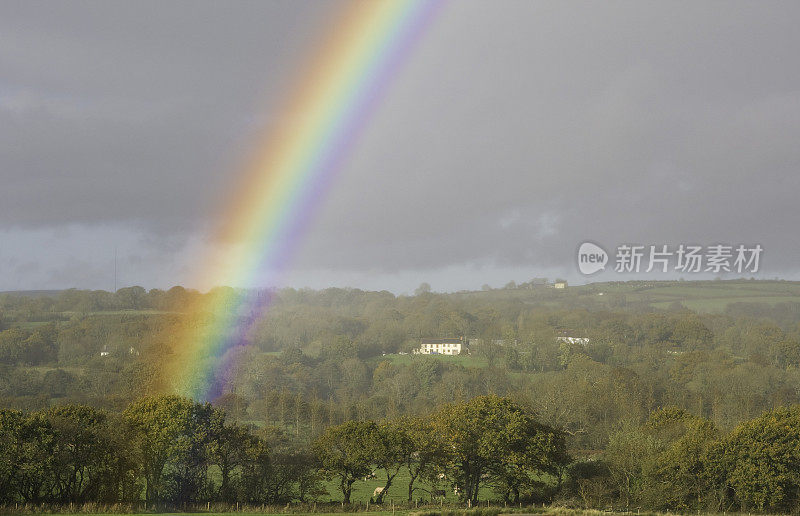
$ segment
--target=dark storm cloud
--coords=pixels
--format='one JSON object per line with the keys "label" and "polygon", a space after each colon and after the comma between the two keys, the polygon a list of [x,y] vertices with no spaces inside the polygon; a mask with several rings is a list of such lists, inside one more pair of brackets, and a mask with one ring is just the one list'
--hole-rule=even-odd
{"label": "dark storm cloud", "polygon": [[308,54],[325,10],[288,2],[205,3],[193,2],[109,2],[38,4],[11,1],[3,4],[0,19],[0,160],[6,187],[0,193],[0,220],[6,225],[34,226],[76,222],[137,221],[163,230],[190,229],[190,223],[205,216],[209,206],[229,181],[252,131],[271,124],[271,107],[284,93],[298,60]]}
{"label": "dark storm cloud", "polygon": [[[800,219],[795,194],[799,186],[800,146],[800,68],[792,65],[800,40],[791,23],[800,12],[792,4],[665,3],[593,5],[517,4],[454,5],[396,87],[392,100],[384,107],[338,197],[331,201],[353,227],[344,249],[359,249],[360,265],[383,264],[390,268],[439,266],[457,260],[513,265],[572,265],[575,246],[586,238],[606,243],[763,242],[773,270],[793,268],[800,242],[791,236]],[[319,233],[334,234],[335,217]],[[342,265],[353,258],[341,252]]]}
{"label": "dark storm cloud", "polygon": [[[530,272],[559,269],[574,273],[574,248],[586,238],[612,247],[618,243],[763,243],[770,273],[796,276],[800,215],[795,196],[800,187],[800,67],[795,66],[800,37],[795,27],[800,11],[797,3],[676,3],[450,2],[396,78],[358,147],[321,207],[296,263],[298,270],[348,274],[349,278],[447,269],[463,271],[461,284],[451,272],[447,284],[477,287],[485,281],[466,277],[474,269]],[[153,285],[172,282],[157,267],[168,258],[176,275],[220,202],[261,130],[277,123],[277,107],[322,29],[342,3],[286,2],[262,3],[44,4],[4,3],[0,11],[0,225],[22,245],[25,232],[76,224],[89,234],[94,226],[127,228],[142,251],[135,266]],[[78,256],[57,274],[84,281]],[[34,251],[11,254],[18,264],[36,263]]]}

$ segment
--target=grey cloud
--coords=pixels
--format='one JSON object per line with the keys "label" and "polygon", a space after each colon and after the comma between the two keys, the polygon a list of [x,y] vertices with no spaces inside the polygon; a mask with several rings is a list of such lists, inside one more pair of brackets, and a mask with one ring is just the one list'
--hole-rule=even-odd
{"label": "grey cloud", "polygon": [[[360,268],[378,260],[388,268],[442,266],[455,260],[519,265],[548,266],[571,261],[576,244],[587,238],[608,242],[676,243],[686,241],[762,242],[770,249],[772,266],[784,271],[791,267],[797,243],[790,235],[800,216],[794,201],[800,152],[794,143],[800,134],[800,120],[796,108],[800,78],[791,56],[800,41],[788,21],[793,5],[771,3],[761,10],[745,4],[659,5],[625,4],[625,11],[599,6],[536,5],[504,10],[458,5],[447,16],[396,89],[407,100],[387,104],[376,123],[379,127],[363,146],[362,158],[339,186],[331,213],[351,213],[346,219],[356,228],[346,234],[335,231],[335,216],[319,232],[345,239],[341,247],[360,249],[350,263]],[[555,232],[542,237],[532,225],[548,213],[557,223]],[[501,229],[495,225],[504,213],[522,212],[525,222]],[[331,238],[317,249],[336,247]]]}
{"label": "grey cloud", "polygon": [[[448,286],[481,286],[471,270],[493,278],[502,272],[571,271],[576,245],[587,238],[601,243],[762,242],[771,272],[793,276],[800,244],[794,235],[800,219],[795,193],[800,190],[800,68],[795,65],[800,36],[795,26],[800,6],[787,2],[638,3],[488,2],[450,2],[397,76],[346,166],[314,213],[309,231],[295,259],[293,277],[346,278],[374,285],[369,277],[417,278],[415,270],[433,284],[440,273]],[[106,239],[105,225],[125,226],[147,249],[132,268],[153,284],[169,284],[168,273],[190,278],[187,259],[196,249],[247,156],[255,150],[257,134],[279,123],[278,108],[315,41],[345,3],[285,2],[196,3],[192,2],[47,4],[7,3],[0,7],[0,175],[0,227],[24,232],[75,224]],[[36,260],[36,252],[20,250],[19,262]],[[165,259],[176,264],[166,272],[156,270]],[[84,281],[77,270],[62,274]]]}
{"label": "grey cloud", "polygon": [[[231,179],[254,128],[271,123],[271,110],[290,80],[295,61],[306,55],[326,9],[283,2],[241,4],[235,10],[217,3],[157,2],[131,4],[94,2],[34,6],[23,1],[3,4],[0,31],[0,165],[7,187],[0,191],[0,221],[6,225],[36,226],[75,222],[132,221],[167,231],[197,229],[192,222],[202,218]],[[253,117],[252,111],[265,105],[265,114]]]}

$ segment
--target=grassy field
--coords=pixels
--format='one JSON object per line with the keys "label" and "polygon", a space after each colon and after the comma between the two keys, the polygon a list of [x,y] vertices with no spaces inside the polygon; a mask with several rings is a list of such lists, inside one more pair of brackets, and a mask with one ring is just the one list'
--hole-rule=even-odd
{"label": "grassy field", "polygon": [[[52,322],[50,321],[23,321],[15,324],[15,326],[26,330],[34,330],[40,327],[46,326]],[[62,321],[55,321],[57,324]]]}
{"label": "grassy field", "polygon": [[144,309],[140,310],[132,309],[122,309],[118,310],[104,310],[88,312],[64,311],[59,313],[66,316],[79,316],[90,312],[92,315],[109,316],[132,315],[153,315],[169,313],[171,312],[153,309]]}
{"label": "grassy field", "polygon": [[[504,513],[498,508],[489,511],[485,509],[477,510],[465,510],[441,509],[437,511],[434,507],[422,508],[386,510],[377,511],[373,510],[356,510],[335,512],[313,511],[305,512],[289,509],[284,512],[198,512],[194,511],[185,513],[167,512],[156,513],[162,516],[185,516],[189,514],[204,514],[208,516],[217,516],[235,514],[243,516],[254,515],[263,516],[293,514],[297,515],[312,514],[319,516],[330,516],[354,513],[365,516],[401,515],[418,516],[432,516],[440,514],[444,516],[456,515],[473,516],[492,516]],[[600,515],[601,511],[576,511],[560,509],[536,508],[530,508],[523,514],[562,515]],[[98,516],[116,516],[120,514],[125,514],[131,516],[151,516],[155,513],[55,513],[67,516],[82,516],[86,514],[92,514]],[[31,512],[20,513],[8,512],[3,514],[40,514]]]}
{"label": "grassy field", "polygon": [[[351,502],[367,503],[373,495],[375,488],[385,485],[386,476],[384,470],[378,469],[374,471],[377,478],[364,481],[357,481],[353,486],[351,496]],[[386,503],[397,502],[403,502],[407,500],[408,485],[410,478],[407,471],[401,470],[394,479],[385,499]],[[325,501],[341,502],[342,494],[338,488],[338,483],[334,481],[329,481],[325,485],[330,497],[323,496],[320,500]],[[415,490],[414,499],[430,500],[431,486],[418,480],[414,484]],[[457,503],[457,498],[449,486],[444,482],[435,489],[445,490],[444,503]],[[491,490],[482,488],[479,493],[479,499],[501,499],[502,497]]]}
{"label": "grassy field", "polygon": [[[693,311],[709,313],[723,313],[729,304],[738,302],[749,303],[762,303],[772,305],[783,302],[787,302],[800,303],[800,297],[788,296],[753,296],[751,297],[733,297],[717,298],[695,299],[689,299],[681,301],[684,306]],[[674,301],[651,302],[652,307],[666,309]]]}
{"label": "grassy field", "polygon": [[[264,516],[284,514],[313,514],[317,516],[328,516],[355,513],[366,516],[372,515],[377,516],[485,516],[514,515],[571,516],[598,516],[612,514],[646,516],[656,516],[680,514],[681,513],[662,513],[636,510],[628,511],[618,511],[583,509],[576,509],[564,507],[545,507],[537,506],[511,508],[495,505],[488,508],[483,506],[470,509],[449,507],[423,506],[416,508],[397,508],[378,511],[372,510],[367,510],[363,507],[347,507],[335,512],[326,512],[332,509],[328,506],[323,506],[316,510],[305,507],[289,506],[281,508],[265,507],[263,511],[251,508],[240,511],[218,512],[201,510],[181,513],[175,512],[166,512],[156,513],[165,516],[181,516],[189,514],[204,514],[208,516],[218,516],[230,514],[239,514],[243,516],[254,515]],[[99,516],[110,516],[123,513],[119,512],[97,512],[88,511],[79,513],[57,512],[66,516],[76,516],[88,514],[93,514]],[[0,511],[0,514],[38,514],[32,511],[18,512],[6,512]],[[132,516],[147,516],[155,513],[124,513]],[[693,513],[691,514],[716,515],[720,513]],[[726,513],[731,516],[736,516],[741,513]]]}
{"label": "grassy field", "polygon": [[784,302],[800,303],[800,282],[732,280],[730,281],[693,281],[629,282],[600,283],[571,287],[573,294],[579,296],[588,295],[597,296],[601,293],[610,301],[616,296],[624,296],[627,303],[645,302],[659,308],[666,308],[676,301],[693,310],[704,312],[723,312],[728,304],[737,302],[773,304]]}
{"label": "grassy field", "polygon": [[457,298],[467,299],[474,298],[488,303],[514,300],[537,306],[557,309],[574,307],[576,302],[587,300],[614,308],[622,295],[627,304],[644,303],[659,308],[667,308],[676,301],[691,309],[703,312],[723,312],[728,304],[737,302],[760,303],[772,305],[781,302],[800,302],[800,282],[773,280],[754,280],[736,279],[738,280],[601,282],[570,286],[562,291],[544,287],[529,289],[495,289],[488,291],[475,291],[452,294]]}
{"label": "grassy field", "polygon": [[415,361],[430,360],[439,360],[445,363],[460,365],[469,368],[479,368],[488,366],[485,358],[472,355],[418,355],[408,354],[404,355],[394,354],[386,354],[379,359],[389,361],[395,365],[409,365]]}

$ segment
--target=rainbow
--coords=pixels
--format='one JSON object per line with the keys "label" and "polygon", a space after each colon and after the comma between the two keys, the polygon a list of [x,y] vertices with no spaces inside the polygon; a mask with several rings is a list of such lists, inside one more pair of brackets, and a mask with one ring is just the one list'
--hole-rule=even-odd
{"label": "rainbow", "polygon": [[[223,214],[220,240],[230,243],[221,261],[206,265],[201,278],[207,284],[247,287],[276,284],[279,274],[287,269],[293,253],[312,220],[315,210],[343,165],[391,82],[417,41],[440,9],[444,0],[371,0],[354,2],[343,14],[343,19],[332,26],[335,31],[301,77],[300,86],[286,107],[280,128],[268,137]],[[220,289],[195,312],[207,314],[208,320],[197,322],[178,337],[166,376],[173,392],[201,400],[213,400],[223,392],[239,353],[245,347],[248,328],[269,305],[269,296],[261,298],[230,289]]]}

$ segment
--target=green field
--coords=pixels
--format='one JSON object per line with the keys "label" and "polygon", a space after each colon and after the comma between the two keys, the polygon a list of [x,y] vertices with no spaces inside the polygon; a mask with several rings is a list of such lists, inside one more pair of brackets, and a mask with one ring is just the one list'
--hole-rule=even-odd
{"label": "green field", "polygon": [[784,302],[800,303],[800,282],[777,280],[758,280],[736,279],[737,280],[667,281],[645,281],[601,282],[570,286],[563,290],[544,287],[462,292],[451,294],[455,299],[478,300],[488,303],[499,303],[514,301],[551,309],[569,309],[587,302],[594,306],[607,305],[611,310],[620,307],[620,299],[626,304],[645,304],[660,309],[665,309],[675,302],[680,302],[687,308],[703,312],[723,312],[728,304],[737,302],[758,303],[769,305]]}
{"label": "green field", "polygon": [[[772,305],[783,302],[787,302],[800,303],[800,297],[788,296],[763,296],[757,297],[732,297],[697,299],[687,299],[680,302],[688,309],[699,312],[716,313],[724,312],[729,304],[738,302],[747,303],[762,303]],[[664,301],[651,303],[653,307],[665,309],[674,301]]]}
{"label": "green field", "polygon": [[[375,473],[377,478],[365,481],[361,480],[352,485],[351,502],[367,503],[373,495],[375,488],[385,485],[386,476],[384,470],[376,469]],[[394,479],[392,485],[384,499],[385,503],[398,502],[406,503],[408,484],[410,478],[406,470],[401,470]],[[341,502],[342,494],[336,481],[328,481],[325,485],[330,497],[323,496],[319,501],[328,501]],[[417,479],[415,485],[414,500],[420,499],[426,501],[430,501],[432,487]],[[444,481],[434,489],[444,490],[446,494],[443,503],[450,504],[458,503],[458,499],[454,494],[452,488]],[[478,499],[502,500],[502,496],[495,493],[491,489],[481,488]],[[438,504],[439,497],[435,500]]]}
{"label": "green field", "polygon": [[[40,327],[46,326],[52,322],[50,321],[23,321],[15,324],[15,326],[26,330],[34,330]],[[55,322],[58,323],[58,321]]]}
{"label": "green field", "polygon": [[[496,516],[505,514],[555,516],[598,516],[612,514],[628,514],[640,516],[654,516],[676,514],[634,510],[628,511],[589,510],[561,507],[529,507],[513,508],[494,505],[489,508],[483,506],[469,510],[461,508],[446,507],[442,508],[434,506],[411,508],[398,508],[378,511],[355,508],[344,508],[338,512],[325,512],[331,507],[320,507],[320,511],[308,510],[298,507],[287,507],[281,508],[265,507],[263,512],[254,512],[252,507],[242,511],[220,512],[207,512],[203,510],[183,513],[157,513],[163,516],[184,516],[188,514],[204,514],[208,516],[219,516],[231,514],[239,514],[243,516],[266,516],[284,514],[330,516],[352,513],[367,516],[383,516],[387,515],[402,516]],[[66,516],[79,516],[87,514],[93,514],[97,516],[114,516],[122,513],[105,513],[84,512],[80,513],[57,513]],[[123,513],[132,516],[148,516],[152,513]],[[719,513],[696,513],[708,515]],[[726,513],[733,516],[738,513]],[[31,511],[23,514],[31,514]]]}
{"label": "green field", "polygon": [[135,309],[122,309],[118,310],[101,310],[89,312],[66,311],[58,312],[61,314],[66,316],[83,315],[86,313],[90,313],[93,315],[109,316],[130,315],[153,315],[171,313],[166,311],[151,309],[143,309],[139,310]]}
{"label": "green field", "polygon": [[673,302],[679,302],[690,309],[702,312],[722,312],[731,303],[761,303],[771,305],[783,302],[800,303],[800,282],[774,281],[729,280],[731,281],[675,281],[647,282],[643,281],[627,282],[597,283],[568,288],[575,297],[591,296],[599,300],[601,292],[603,301],[610,302],[616,297],[624,296],[626,303],[647,303],[657,308],[668,308]]}
{"label": "green field", "polygon": [[480,368],[488,366],[486,358],[470,355],[421,355],[407,354],[403,355],[397,354],[387,354],[380,357],[383,360],[388,361],[395,365],[409,365],[416,361],[433,360],[438,360],[444,363],[458,365],[469,368]]}

